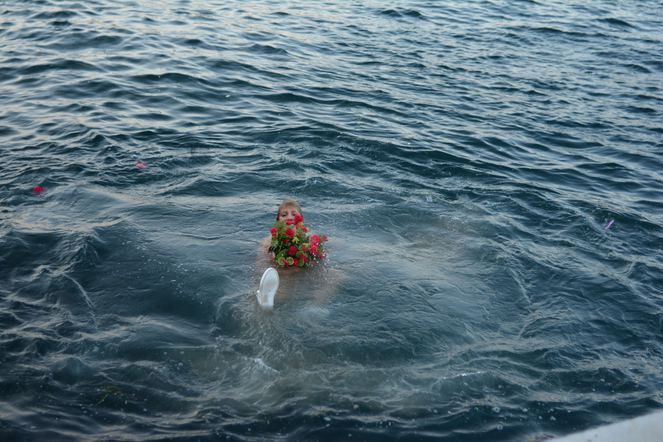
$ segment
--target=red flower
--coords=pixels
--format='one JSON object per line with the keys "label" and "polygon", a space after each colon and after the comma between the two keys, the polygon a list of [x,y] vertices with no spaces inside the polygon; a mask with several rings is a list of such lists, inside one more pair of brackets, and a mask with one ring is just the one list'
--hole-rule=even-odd
{"label": "red flower", "polygon": [[309,267],[326,258],[326,254],[324,244],[328,239],[327,235],[314,234],[308,235],[309,229],[303,224],[303,216],[298,214],[293,217],[295,219],[277,221],[270,230],[273,245],[270,249],[273,253],[276,265],[283,268],[298,267]]}

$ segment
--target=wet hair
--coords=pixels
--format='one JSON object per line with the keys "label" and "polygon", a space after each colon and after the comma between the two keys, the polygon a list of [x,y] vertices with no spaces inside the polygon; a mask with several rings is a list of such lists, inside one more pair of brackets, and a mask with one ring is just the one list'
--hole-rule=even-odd
{"label": "wet hair", "polygon": [[289,207],[293,207],[303,216],[302,212],[301,207],[297,201],[290,199],[285,199],[287,200],[283,200],[278,209],[276,215],[276,219],[278,222],[280,213],[284,208]]}

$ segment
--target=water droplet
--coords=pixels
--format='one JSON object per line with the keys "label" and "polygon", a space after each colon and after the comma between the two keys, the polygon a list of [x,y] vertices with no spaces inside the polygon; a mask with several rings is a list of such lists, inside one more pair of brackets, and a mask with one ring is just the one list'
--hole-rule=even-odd
{"label": "water droplet", "polygon": [[500,407],[496,406],[492,408],[492,411],[496,413],[499,413],[501,411]]}

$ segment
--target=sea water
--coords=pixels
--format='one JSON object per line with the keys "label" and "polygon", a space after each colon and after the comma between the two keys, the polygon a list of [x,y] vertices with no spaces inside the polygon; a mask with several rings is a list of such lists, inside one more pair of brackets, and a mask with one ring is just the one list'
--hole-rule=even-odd
{"label": "sea water", "polygon": [[[663,180],[663,33],[661,2],[472,1],[292,2],[262,1],[7,1],[0,3],[0,435],[1,440],[540,440],[647,413],[663,406]],[[262,270],[255,259],[259,241],[268,235],[278,203],[287,196],[299,200],[310,229],[330,236],[326,267],[291,280],[287,296],[267,312],[257,306],[255,295]]]}

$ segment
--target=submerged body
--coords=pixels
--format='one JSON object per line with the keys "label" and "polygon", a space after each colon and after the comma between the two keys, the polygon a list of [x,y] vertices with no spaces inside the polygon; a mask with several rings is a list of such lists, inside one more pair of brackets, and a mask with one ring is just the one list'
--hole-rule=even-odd
{"label": "submerged body", "polygon": [[[340,272],[326,268],[320,262],[309,267],[289,266],[280,266],[275,262],[271,236],[267,236],[260,242],[257,255],[256,264],[257,270],[262,273],[266,268],[273,267],[278,271],[280,282],[276,297],[276,303],[284,301],[287,297],[312,295],[317,300],[322,301],[331,295],[335,290],[340,280]],[[296,201],[286,200],[280,205],[276,215],[276,222],[281,221],[290,224],[303,219],[300,206]]]}
{"label": "submerged body", "polygon": [[278,267],[274,261],[273,253],[269,251],[271,243],[271,237],[266,237],[260,244],[257,255],[256,266],[256,270],[261,274],[266,269],[270,267],[275,268],[278,273],[280,282],[278,290],[275,297],[275,303],[284,302],[287,298],[298,297],[307,297],[311,296],[318,301],[322,301],[328,298],[336,289],[341,279],[339,271],[327,268],[322,264],[318,264],[308,268],[298,267]]}

